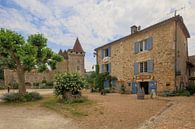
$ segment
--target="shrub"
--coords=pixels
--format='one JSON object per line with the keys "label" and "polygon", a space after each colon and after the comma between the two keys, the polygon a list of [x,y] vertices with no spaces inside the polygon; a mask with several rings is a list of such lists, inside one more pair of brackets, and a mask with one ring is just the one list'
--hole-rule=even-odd
{"label": "shrub", "polygon": [[177,92],[175,91],[164,91],[162,94],[162,96],[166,97],[179,96],[190,96],[190,92],[186,90],[182,90],[178,91]]}
{"label": "shrub", "polygon": [[185,89],[187,90],[191,93],[189,94],[192,95],[195,93],[195,86],[191,86],[193,85],[189,86]]}
{"label": "shrub", "polygon": [[186,90],[183,90],[178,92],[175,94],[178,96],[190,96],[190,92]]}
{"label": "shrub", "polygon": [[123,85],[120,87],[120,92],[121,94],[125,94],[126,87]]}
{"label": "shrub", "polygon": [[63,73],[61,74],[57,74],[57,76],[55,78],[56,85],[54,87],[54,93],[58,96],[62,96],[64,100],[65,99],[69,99],[70,96],[71,98],[71,95],[78,95],[80,94],[80,90],[84,88],[85,84],[85,80],[79,75],[77,74]]}
{"label": "shrub", "polygon": [[163,91],[162,96],[167,97],[176,96],[176,92],[167,91]]}
{"label": "shrub", "polygon": [[11,92],[13,93],[8,93],[3,95],[2,100],[4,100],[6,102],[26,102],[38,100],[42,99],[42,97],[39,93],[35,92],[25,93],[26,94],[15,93]]}

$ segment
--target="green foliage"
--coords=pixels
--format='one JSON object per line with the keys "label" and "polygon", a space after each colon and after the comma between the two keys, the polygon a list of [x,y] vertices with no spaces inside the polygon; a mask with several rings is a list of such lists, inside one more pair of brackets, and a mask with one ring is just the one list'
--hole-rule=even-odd
{"label": "green foliage", "polygon": [[96,74],[99,74],[99,67],[98,63],[95,67],[95,70]]}
{"label": "green foliage", "polygon": [[190,92],[187,90],[182,90],[178,91],[177,92],[175,91],[164,91],[162,94],[162,96],[167,97],[180,96],[190,96]]}
{"label": "green foliage", "polygon": [[58,101],[61,103],[68,104],[72,104],[83,103],[89,100],[85,97],[79,97],[81,98],[71,99],[65,99],[67,100],[61,99]]}
{"label": "green foliage", "polygon": [[98,74],[95,80],[96,84],[95,82],[96,86],[96,88],[97,88],[101,91],[103,88],[104,90],[104,82],[105,80],[109,80],[109,84],[111,89],[111,75],[110,77],[109,73],[105,72],[107,73],[102,73]]}
{"label": "green foliage", "polygon": [[188,92],[189,90],[190,95],[193,95],[195,92],[195,86],[191,85],[187,87]]}
{"label": "green foliage", "polygon": [[86,82],[85,81],[81,76],[75,73],[73,74],[67,73],[63,73],[61,74],[57,74],[57,76],[55,78],[56,85],[54,87],[55,91],[53,92],[58,96],[63,96],[65,92],[69,92],[73,95],[78,94],[80,90],[82,90],[84,87]]}
{"label": "green foliage", "polygon": [[4,72],[3,68],[0,68],[0,80],[4,80]]}
{"label": "green foliage", "polygon": [[85,79],[87,83],[86,86],[86,88],[89,88],[94,89],[95,87],[95,83],[96,73],[95,72],[91,72],[90,74],[85,75]]}
{"label": "green foliage", "polygon": [[120,88],[120,92],[121,94],[125,94],[126,88],[123,84]]}
{"label": "green foliage", "polygon": [[2,100],[4,100],[6,102],[26,102],[38,100],[42,99],[42,97],[39,93],[35,92],[32,92],[23,94],[17,93],[8,93],[3,95]]}
{"label": "green foliage", "polygon": [[42,34],[38,34],[30,35],[26,42],[24,39],[21,35],[13,31],[6,29],[1,28],[0,31],[0,67],[2,68],[7,67],[11,69],[16,69],[18,73],[20,86],[24,88],[19,88],[20,93],[21,92],[25,92],[24,81],[23,82],[25,70],[26,71],[30,71],[33,69],[38,69],[39,73],[47,69],[55,69],[56,63],[63,60],[63,58],[59,55],[55,53],[50,49],[46,47],[47,45],[47,40]]}

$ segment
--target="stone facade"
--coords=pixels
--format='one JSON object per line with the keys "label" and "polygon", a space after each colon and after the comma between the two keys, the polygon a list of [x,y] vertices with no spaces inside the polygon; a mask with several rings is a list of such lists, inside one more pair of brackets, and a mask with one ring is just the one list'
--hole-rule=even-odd
{"label": "stone facade", "polygon": [[[100,72],[105,72],[104,64],[110,64],[110,72],[111,76],[116,76],[119,82],[124,82],[124,84],[131,93],[134,87],[143,86],[146,93],[150,91],[146,91],[151,85],[155,85],[158,93],[168,90],[172,91],[181,86],[188,86],[188,73],[187,66],[186,62],[188,61],[188,47],[187,40],[190,36],[187,29],[184,24],[181,16],[177,16],[151,26],[142,30],[138,30],[127,36],[122,38],[95,49],[97,56],[97,62],[100,66]],[[105,49],[106,51],[108,47],[110,50],[109,60],[106,63],[104,58],[102,58],[102,54]],[[139,52],[136,52],[136,42],[138,45]],[[145,50],[142,50],[142,45]]]}
{"label": "stone facade", "polygon": [[[60,50],[58,54],[62,56],[65,59],[61,62],[57,63],[56,68],[55,70],[50,71],[48,70],[41,73],[37,72],[37,70],[33,70],[30,72],[26,72],[25,75],[25,82],[32,85],[30,86],[33,86],[33,83],[41,82],[43,80],[49,80],[49,81],[53,80],[54,77],[56,73],[62,73],[67,72],[74,73],[78,73],[82,75],[85,73],[84,62],[85,52],[84,52],[80,43],[78,39],[77,39],[73,48],[74,49],[70,49],[67,51],[62,52],[62,50]],[[8,85],[14,82],[18,82],[16,70],[4,69],[4,81],[5,85]]]}

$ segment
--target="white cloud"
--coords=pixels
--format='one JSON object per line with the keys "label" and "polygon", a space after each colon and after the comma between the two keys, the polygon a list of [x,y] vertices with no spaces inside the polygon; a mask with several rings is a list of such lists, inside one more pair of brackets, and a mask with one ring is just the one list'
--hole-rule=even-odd
{"label": "white cloud", "polygon": [[[130,25],[141,25],[143,28],[158,22],[173,15],[174,14],[168,14],[171,10],[178,9],[185,6],[185,9],[177,12],[184,17],[184,21],[193,37],[189,41],[189,53],[194,55],[195,29],[194,21],[195,13],[195,2],[192,0],[163,0],[165,1],[157,0],[139,0],[135,1],[129,0],[104,0],[100,1],[90,0],[87,1],[83,0],[49,0],[45,1],[39,0],[14,0],[24,11],[18,9],[10,8],[0,8],[0,27],[5,27],[17,30],[26,32],[27,34],[31,34],[36,32],[40,32],[46,35],[49,40],[50,41],[58,44],[72,47],[75,40],[78,36],[85,50],[85,51],[91,55],[86,55],[86,69],[91,71],[91,65],[96,63],[90,60],[93,58],[93,49],[110,41],[119,38],[115,35],[124,36],[130,34]],[[36,26],[34,23],[35,20],[42,20]]]}

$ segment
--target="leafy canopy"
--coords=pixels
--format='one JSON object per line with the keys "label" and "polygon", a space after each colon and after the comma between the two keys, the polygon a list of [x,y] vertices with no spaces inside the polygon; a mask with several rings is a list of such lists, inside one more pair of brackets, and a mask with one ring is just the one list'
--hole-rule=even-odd
{"label": "leafy canopy", "polygon": [[39,70],[41,72],[49,68],[54,69],[56,68],[56,63],[62,61],[63,58],[57,54],[53,52],[50,48],[47,48],[47,39],[41,34],[36,34],[30,35],[26,42],[24,39],[21,35],[13,31],[6,29],[1,28],[0,31],[0,66],[5,68],[6,67],[12,69],[20,68],[24,70],[25,71],[29,71],[35,68]]}

